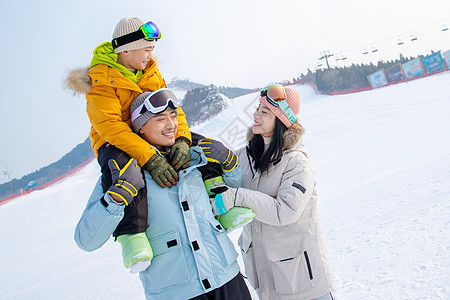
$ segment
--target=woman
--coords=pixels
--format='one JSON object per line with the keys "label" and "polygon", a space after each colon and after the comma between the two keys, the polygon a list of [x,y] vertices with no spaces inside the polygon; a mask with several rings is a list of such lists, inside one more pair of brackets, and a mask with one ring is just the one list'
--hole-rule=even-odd
{"label": "woman", "polygon": [[[165,189],[157,184],[148,171],[144,170],[146,185],[152,192],[147,194],[148,216],[146,235],[153,250],[154,256],[149,267],[139,274],[147,299],[193,299],[200,300],[215,299],[219,300],[232,299],[251,300],[250,294],[239,270],[236,252],[224,229],[214,216],[206,190],[198,167],[206,165],[207,159],[200,146],[198,146],[190,148],[191,160],[190,166],[180,172],[178,184],[170,189]],[[128,164],[121,168],[113,160],[109,161],[114,184],[104,195],[100,181],[95,187],[85,210],[76,228],[75,241],[80,248],[86,251],[92,251],[101,247],[109,238],[124,215],[123,199],[137,193],[144,185],[140,169],[134,159],[130,159]],[[157,149],[157,154],[164,158],[168,155],[167,150],[174,145],[177,129],[177,109],[179,102],[170,90],[162,89],[153,93],[145,92],[138,96],[131,105],[132,126],[135,132],[139,132],[140,136]],[[240,168],[235,168],[223,174],[226,184],[237,186],[240,184]]]}
{"label": "woman", "polygon": [[324,240],[320,225],[317,201],[316,185],[311,164],[301,138],[304,131],[296,117],[300,109],[300,94],[293,89],[277,85],[272,85],[262,89],[258,107],[254,115],[254,123],[250,133],[247,146],[236,151],[243,174],[242,188],[236,189],[232,188],[221,194],[226,209],[236,206],[249,207],[256,215],[253,222],[245,226],[239,241],[243,256],[246,273],[261,300],[286,299],[331,299],[332,281],[331,269],[326,253]]}

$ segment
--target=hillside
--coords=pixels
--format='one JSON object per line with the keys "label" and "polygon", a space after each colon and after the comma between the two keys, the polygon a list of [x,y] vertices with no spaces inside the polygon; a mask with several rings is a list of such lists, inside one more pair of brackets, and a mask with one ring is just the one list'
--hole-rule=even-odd
{"label": "hillside", "polygon": [[[35,182],[37,186],[41,186],[66,173],[74,169],[78,166],[94,156],[94,153],[91,147],[89,138],[86,138],[83,142],[79,144],[72,150],[57,161],[24,176],[19,179],[11,179],[11,185],[15,195],[20,194],[26,190],[30,182]],[[11,196],[11,190],[9,182],[0,184],[0,200],[5,199]]]}

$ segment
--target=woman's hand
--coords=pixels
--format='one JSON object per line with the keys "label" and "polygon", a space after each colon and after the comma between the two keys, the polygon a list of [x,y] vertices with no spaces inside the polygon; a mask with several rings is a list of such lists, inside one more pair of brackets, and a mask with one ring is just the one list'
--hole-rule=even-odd
{"label": "woman's hand", "polygon": [[221,215],[225,213],[235,206],[236,195],[238,190],[239,189],[227,187],[227,189],[223,192],[214,196],[214,198],[210,199],[211,204],[215,215]]}

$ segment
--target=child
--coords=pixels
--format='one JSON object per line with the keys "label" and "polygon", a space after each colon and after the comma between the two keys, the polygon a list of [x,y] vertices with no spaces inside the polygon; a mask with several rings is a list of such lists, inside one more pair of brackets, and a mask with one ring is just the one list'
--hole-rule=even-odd
{"label": "child", "polygon": [[[161,34],[157,26],[152,22],[145,23],[137,18],[122,18],[116,26],[112,36],[114,40],[99,45],[94,51],[94,55],[89,70],[72,70],[66,81],[67,86],[76,92],[86,94],[88,116],[92,125],[90,135],[91,143],[101,168],[103,192],[120,196],[126,206],[124,216],[113,234],[121,244],[124,265],[133,273],[145,270],[150,264],[153,254],[145,232],[147,225],[147,186],[137,191],[132,185],[125,189],[121,188],[125,183],[116,183],[116,188],[111,189],[112,179],[108,161],[113,158],[117,163],[117,169],[124,168],[131,157],[136,159],[139,166],[149,171],[156,183],[162,187],[172,187],[179,178],[175,170],[185,167],[190,163],[189,146],[191,142],[190,132],[184,112],[178,107],[178,126],[176,142],[171,149],[169,163],[156,153],[155,149],[131,130],[130,107],[133,100],[144,91],[155,91],[166,86],[153,58],[152,53]],[[107,202],[101,201],[106,206]]]}

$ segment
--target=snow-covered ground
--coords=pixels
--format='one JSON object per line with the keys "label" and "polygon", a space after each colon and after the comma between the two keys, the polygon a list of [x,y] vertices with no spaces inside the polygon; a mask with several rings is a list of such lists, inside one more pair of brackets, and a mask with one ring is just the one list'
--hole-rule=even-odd
{"label": "snow-covered ground", "polygon": [[[315,95],[309,87],[293,86],[302,93],[300,120],[306,131],[304,141],[315,167],[320,203],[320,213],[334,275],[336,292],[340,299],[450,299],[450,72],[439,75],[362,93],[329,97]],[[53,186],[41,191],[37,191],[0,206],[0,299],[144,299],[143,292],[137,275],[131,275],[122,267],[119,245],[111,240],[102,248],[89,254],[78,249],[73,239],[74,228],[83,210],[91,190],[99,174],[99,169],[95,161],[78,173]],[[233,107],[194,130],[209,136],[219,138],[232,147],[242,146],[246,126],[250,124],[256,93],[234,99]],[[235,231],[230,236],[236,242],[239,232]]]}

